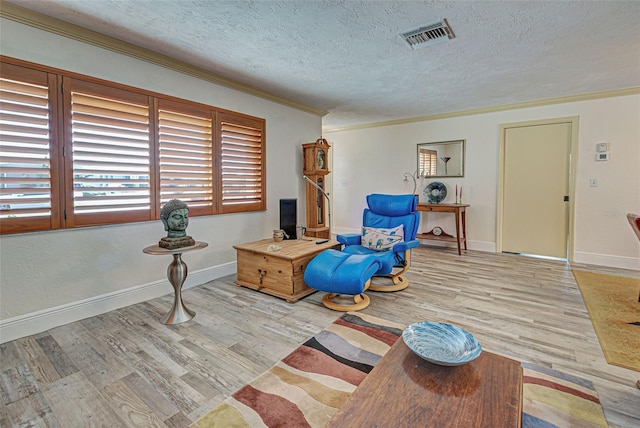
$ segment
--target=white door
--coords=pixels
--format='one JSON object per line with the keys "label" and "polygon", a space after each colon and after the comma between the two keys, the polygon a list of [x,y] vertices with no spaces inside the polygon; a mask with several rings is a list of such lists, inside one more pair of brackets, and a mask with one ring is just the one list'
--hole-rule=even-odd
{"label": "white door", "polygon": [[568,256],[568,237],[569,225],[570,165],[572,141],[572,122],[562,122],[510,127],[504,126],[503,156],[501,250],[507,252],[563,258]]}

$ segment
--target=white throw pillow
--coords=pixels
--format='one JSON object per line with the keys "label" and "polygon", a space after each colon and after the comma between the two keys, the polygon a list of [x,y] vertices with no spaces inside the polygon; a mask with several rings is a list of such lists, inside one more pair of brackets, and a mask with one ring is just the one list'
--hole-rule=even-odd
{"label": "white throw pillow", "polygon": [[382,228],[362,227],[361,245],[375,251],[385,251],[391,249],[395,244],[404,240],[404,234],[403,225],[398,226],[390,229],[386,228]]}

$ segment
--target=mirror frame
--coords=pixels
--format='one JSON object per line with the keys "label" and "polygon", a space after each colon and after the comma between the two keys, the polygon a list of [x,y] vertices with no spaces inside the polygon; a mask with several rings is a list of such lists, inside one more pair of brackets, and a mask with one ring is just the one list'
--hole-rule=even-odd
{"label": "mirror frame", "polygon": [[[465,173],[465,150],[466,140],[462,139],[460,140],[454,140],[433,142],[423,143],[418,143],[416,151],[417,158],[416,162],[418,175],[421,178],[443,178],[450,177],[448,178],[464,177]],[[426,146],[434,145],[448,145],[450,144],[460,144],[461,161],[460,170],[460,174],[456,175],[445,174],[429,175],[422,175],[420,171],[420,149]]]}

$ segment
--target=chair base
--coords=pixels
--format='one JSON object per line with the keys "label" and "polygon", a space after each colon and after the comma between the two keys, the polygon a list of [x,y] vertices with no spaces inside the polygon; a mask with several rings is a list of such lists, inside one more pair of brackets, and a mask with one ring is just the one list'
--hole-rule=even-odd
{"label": "chair base", "polygon": [[[326,293],[323,297],[322,301],[324,306],[333,310],[346,312],[351,311],[357,311],[368,307],[370,303],[370,298],[363,293],[361,294],[351,296],[341,295],[334,293]],[[338,302],[341,300],[347,301],[347,296],[354,302],[351,304]]]}
{"label": "chair base", "polygon": [[369,289],[373,291],[385,292],[389,292],[400,291],[406,289],[409,285],[409,280],[405,278],[400,276],[389,275],[379,276],[392,279],[392,284],[388,285],[376,284],[369,285]]}
{"label": "chair base", "polygon": [[409,280],[401,275],[407,272],[410,266],[410,261],[411,253],[407,250],[405,253],[405,257],[406,263],[400,270],[395,273],[392,273],[388,275],[380,275],[383,277],[391,278],[392,282],[392,285],[370,285],[370,289],[374,291],[387,292],[401,291],[407,288],[409,284]]}
{"label": "chair base", "polygon": [[304,281],[309,287],[328,293],[323,298],[323,304],[328,308],[339,311],[354,311],[366,308],[371,300],[363,293],[368,289],[372,276],[383,266],[375,255],[361,255],[344,253],[333,249],[329,249],[322,252],[312,259],[306,267],[304,274]]}

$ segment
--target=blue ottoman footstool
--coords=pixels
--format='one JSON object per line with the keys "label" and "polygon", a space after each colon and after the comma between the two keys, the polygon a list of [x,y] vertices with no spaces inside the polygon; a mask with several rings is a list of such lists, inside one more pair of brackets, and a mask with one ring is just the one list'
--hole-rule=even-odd
{"label": "blue ottoman footstool", "polygon": [[[344,253],[336,250],[329,249],[322,252],[310,261],[304,272],[304,281],[309,287],[328,293],[323,296],[323,304],[330,309],[341,311],[354,311],[366,308],[370,302],[370,298],[363,293],[370,286],[371,278],[380,268],[381,264],[375,255],[365,255]],[[344,299],[343,295],[351,296],[352,303],[348,300]]]}

